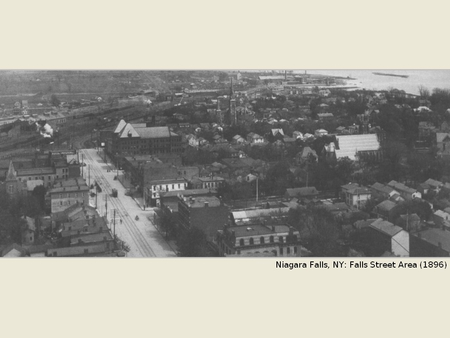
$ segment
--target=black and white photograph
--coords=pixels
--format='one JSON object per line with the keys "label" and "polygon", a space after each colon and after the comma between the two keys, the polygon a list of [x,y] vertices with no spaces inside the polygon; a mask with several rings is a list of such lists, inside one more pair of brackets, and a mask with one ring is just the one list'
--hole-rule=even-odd
{"label": "black and white photograph", "polygon": [[388,1],[316,1],[282,0],[275,2],[239,1],[86,1],[26,1],[2,3],[0,77],[0,332],[7,337],[209,337],[344,337],[348,338],[417,337],[445,334],[450,241],[450,64],[448,56],[448,4],[441,0],[424,2]]}
{"label": "black and white photograph", "polygon": [[365,257],[417,257],[450,256],[450,70],[277,69],[245,70],[0,70],[0,197],[0,252],[2,257]]}

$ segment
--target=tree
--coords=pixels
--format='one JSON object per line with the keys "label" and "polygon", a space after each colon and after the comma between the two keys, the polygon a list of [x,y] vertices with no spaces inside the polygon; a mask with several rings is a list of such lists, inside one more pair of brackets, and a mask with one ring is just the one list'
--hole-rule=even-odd
{"label": "tree", "polygon": [[345,256],[345,249],[339,244],[339,240],[342,236],[342,233],[334,216],[328,211],[322,207],[312,206],[308,206],[304,208],[291,209],[289,212],[289,223],[296,228],[304,239],[303,245],[309,249],[315,257],[332,257]]}
{"label": "tree", "polygon": [[52,93],[51,98],[50,100],[52,105],[55,106],[59,106],[61,102],[60,101],[54,93],[53,95]]}
{"label": "tree", "polygon": [[430,97],[430,93],[429,89],[422,85],[421,85],[417,88],[419,89],[419,93],[422,98],[427,99]]}
{"label": "tree", "polygon": [[183,232],[179,237],[177,243],[180,257],[204,257],[208,256],[207,243],[207,237],[204,231],[196,227],[193,227],[188,230]]}
{"label": "tree", "polygon": [[41,210],[45,210],[45,198],[46,190],[44,186],[42,185],[38,185],[40,186],[37,186],[33,189],[32,196],[34,196],[37,200],[40,206]]}

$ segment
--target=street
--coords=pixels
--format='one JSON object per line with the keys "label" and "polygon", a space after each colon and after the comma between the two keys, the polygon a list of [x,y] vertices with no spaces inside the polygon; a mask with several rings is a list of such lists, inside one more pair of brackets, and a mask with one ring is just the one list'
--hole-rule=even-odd
{"label": "street", "polygon": [[[130,249],[126,257],[176,257],[175,253],[148,218],[153,219],[154,210],[150,209],[143,210],[130,196],[125,195],[126,190],[118,180],[113,180],[117,173],[116,168],[111,164],[107,164],[99,155],[96,149],[79,149],[80,161],[82,157],[86,166],[82,167],[82,173],[88,185],[98,182],[103,192],[97,193],[97,198],[91,198],[90,203],[93,207],[97,202],[97,209],[100,215],[104,217],[107,212],[107,218],[111,231],[127,244]],[[112,197],[112,189],[116,189],[118,193],[118,197]],[[138,221],[134,218],[138,216]]]}

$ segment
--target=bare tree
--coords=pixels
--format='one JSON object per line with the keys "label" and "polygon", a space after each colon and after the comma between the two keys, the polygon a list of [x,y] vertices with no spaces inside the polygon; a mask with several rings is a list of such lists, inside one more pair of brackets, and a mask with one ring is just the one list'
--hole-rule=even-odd
{"label": "bare tree", "polygon": [[417,88],[419,89],[419,93],[421,97],[426,99],[429,98],[430,94],[430,90],[424,86],[422,85],[421,85]]}

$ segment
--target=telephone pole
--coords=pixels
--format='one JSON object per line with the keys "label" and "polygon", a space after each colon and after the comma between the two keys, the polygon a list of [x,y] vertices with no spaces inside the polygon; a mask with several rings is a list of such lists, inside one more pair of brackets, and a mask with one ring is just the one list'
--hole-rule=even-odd
{"label": "telephone pole", "polygon": [[114,223],[113,230],[113,238],[115,238],[115,229],[116,215],[116,209],[114,209],[114,220],[113,225]]}

